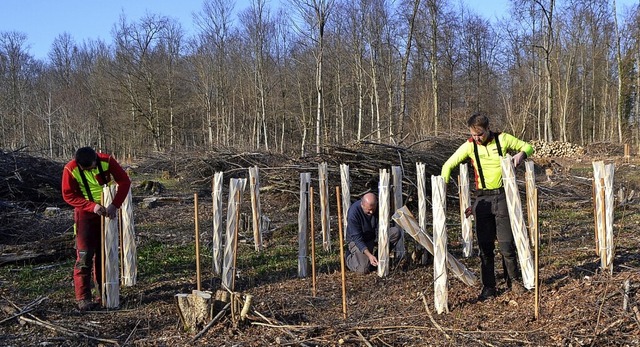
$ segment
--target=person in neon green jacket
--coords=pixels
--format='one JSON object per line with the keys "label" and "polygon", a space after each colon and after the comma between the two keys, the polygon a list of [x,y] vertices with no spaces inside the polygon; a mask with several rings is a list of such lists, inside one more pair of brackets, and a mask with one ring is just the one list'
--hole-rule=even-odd
{"label": "person in neon green jacket", "polygon": [[[469,157],[474,169],[476,188],[473,206],[467,209],[467,216],[473,214],[476,221],[476,233],[480,252],[481,272],[483,287],[478,299],[482,301],[496,296],[495,260],[494,256],[495,242],[497,238],[502,257],[508,290],[512,288],[512,284],[517,282],[518,278],[516,248],[511,229],[505,194],[502,181],[501,158],[511,152],[515,153],[512,158],[515,167],[533,154],[534,149],[530,144],[517,138],[510,134],[490,131],[489,119],[484,113],[476,113],[469,118],[467,123],[471,137],[457,149],[453,155],[443,164],[441,171],[441,175],[448,184],[452,170]],[[517,288],[524,288],[518,284]]]}

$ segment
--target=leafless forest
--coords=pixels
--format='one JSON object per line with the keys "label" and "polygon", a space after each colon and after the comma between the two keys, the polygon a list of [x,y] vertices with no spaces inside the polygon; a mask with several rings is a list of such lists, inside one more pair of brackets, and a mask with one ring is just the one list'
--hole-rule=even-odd
{"label": "leafless forest", "polygon": [[464,130],[463,122],[470,113],[482,109],[493,116],[495,127],[529,140],[564,141],[583,145],[596,142],[638,143],[640,125],[638,95],[640,55],[640,12],[637,5],[616,12],[615,0],[510,0],[507,18],[485,19],[454,0],[351,1],[339,0],[296,0],[277,7],[264,0],[254,0],[248,8],[235,9],[229,0],[205,0],[193,17],[197,32],[187,37],[184,24],[152,13],[135,22],[123,15],[113,26],[110,40],[78,41],[63,32],[52,43],[48,59],[42,60],[30,56],[27,35],[16,31],[0,32],[0,148],[13,149],[25,147],[52,158],[69,158],[75,148],[89,144],[121,156],[134,156],[153,151],[228,148],[300,155],[322,152],[326,146],[364,140],[396,144],[411,143],[425,137]]}

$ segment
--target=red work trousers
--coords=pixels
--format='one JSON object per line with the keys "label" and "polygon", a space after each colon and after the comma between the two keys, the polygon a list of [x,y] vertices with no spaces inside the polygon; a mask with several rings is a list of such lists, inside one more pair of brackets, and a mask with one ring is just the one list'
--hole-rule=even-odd
{"label": "red work trousers", "polygon": [[76,209],[74,217],[76,225],[76,261],[73,274],[75,294],[76,300],[92,300],[91,291],[91,280],[95,280],[95,285],[98,291],[98,297],[101,297],[102,270],[101,231],[101,217],[97,214]]}

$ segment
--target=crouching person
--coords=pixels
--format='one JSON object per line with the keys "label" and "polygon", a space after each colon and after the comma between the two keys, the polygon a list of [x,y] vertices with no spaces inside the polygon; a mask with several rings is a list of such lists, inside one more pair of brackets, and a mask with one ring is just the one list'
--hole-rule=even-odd
{"label": "crouching person", "polygon": [[[353,203],[349,208],[347,217],[348,221],[346,236],[347,245],[346,262],[348,268],[352,271],[358,273],[365,274],[375,270],[378,265],[378,260],[375,254],[378,241],[378,216],[377,207],[378,203],[376,195],[372,193],[367,193],[359,200]],[[401,230],[397,227],[393,226],[388,228],[389,249],[393,251],[401,235]]]}

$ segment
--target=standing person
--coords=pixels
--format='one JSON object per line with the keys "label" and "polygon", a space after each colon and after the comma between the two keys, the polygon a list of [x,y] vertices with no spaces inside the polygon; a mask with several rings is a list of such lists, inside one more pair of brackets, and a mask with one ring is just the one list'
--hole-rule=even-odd
{"label": "standing person", "polygon": [[[519,279],[515,244],[511,229],[505,193],[502,180],[501,159],[508,151],[517,152],[512,159],[515,167],[533,153],[534,149],[531,145],[507,133],[494,132],[490,130],[488,117],[481,113],[476,113],[469,118],[467,123],[471,137],[463,144],[457,150],[444,164],[441,171],[441,175],[448,184],[450,177],[451,171],[466,159],[470,157],[475,172],[476,182],[475,200],[473,206],[467,210],[467,215],[473,213],[476,221],[476,232],[479,246],[481,263],[481,273],[483,288],[478,298],[481,302],[496,295],[496,280],[494,270],[495,266],[494,253],[496,238],[503,258],[507,287],[511,288],[513,283]],[[518,282],[517,289],[525,289]]]}
{"label": "standing person", "polygon": [[[377,246],[378,240],[378,218],[377,207],[378,203],[376,195],[372,193],[366,193],[363,197],[352,204],[349,208],[347,216],[348,223],[346,236],[347,246],[346,262],[347,266],[350,270],[361,274],[365,274],[374,270],[378,265],[378,260],[373,249]],[[393,250],[400,237],[400,229],[396,227],[388,227],[389,250]]]}
{"label": "standing person", "polygon": [[[128,194],[131,183],[130,178],[120,165],[112,156],[102,153],[98,154],[90,147],[84,147],[77,150],[73,159],[65,165],[62,177],[62,194],[65,201],[74,208],[74,213],[76,244],[76,261],[73,274],[75,295],[79,310],[84,311],[92,309],[99,303],[102,290],[100,283],[102,283],[101,216],[105,216],[113,219]],[[105,207],[100,200],[103,186],[115,183],[119,186],[111,204]],[[92,272],[98,294],[97,302],[92,302],[91,291],[91,284]]]}

